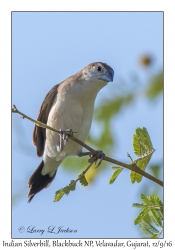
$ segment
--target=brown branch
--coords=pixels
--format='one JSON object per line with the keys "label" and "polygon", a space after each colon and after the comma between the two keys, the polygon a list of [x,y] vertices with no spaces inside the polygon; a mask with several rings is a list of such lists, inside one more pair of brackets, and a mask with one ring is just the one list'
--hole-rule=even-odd
{"label": "brown branch", "polygon": [[[163,186],[163,182],[160,180],[151,175],[144,171],[139,168],[135,163],[129,164],[124,163],[109,157],[105,156],[104,160],[109,162],[123,167],[142,175],[143,176],[148,179],[160,185],[161,186]],[[35,123],[37,126],[49,129],[59,134],[61,132],[39,121],[33,119],[21,112],[17,109],[15,105],[13,105],[12,112],[13,113],[17,113],[21,115],[23,119],[24,118],[25,118]],[[69,138],[80,145],[85,148],[93,154],[97,153],[96,152],[96,150],[95,150],[77,138],[72,134],[68,134]]]}

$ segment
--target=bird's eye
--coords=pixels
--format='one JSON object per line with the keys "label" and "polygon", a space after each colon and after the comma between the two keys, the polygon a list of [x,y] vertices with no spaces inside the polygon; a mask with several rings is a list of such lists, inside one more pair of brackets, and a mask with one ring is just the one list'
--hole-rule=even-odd
{"label": "bird's eye", "polygon": [[101,71],[102,69],[101,65],[100,67],[99,65],[97,68],[98,71]]}

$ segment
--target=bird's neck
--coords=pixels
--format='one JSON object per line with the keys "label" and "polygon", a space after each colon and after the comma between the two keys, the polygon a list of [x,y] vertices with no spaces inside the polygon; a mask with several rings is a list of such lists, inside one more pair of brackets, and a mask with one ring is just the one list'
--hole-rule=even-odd
{"label": "bird's neck", "polygon": [[60,96],[58,97],[67,100],[71,98],[79,100],[83,102],[85,101],[88,102],[94,103],[96,97],[98,92],[108,83],[101,81],[96,82],[84,81],[82,82],[80,81],[76,83],[71,83],[64,86],[65,85],[60,86],[62,89],[61,88],[58,94]]}

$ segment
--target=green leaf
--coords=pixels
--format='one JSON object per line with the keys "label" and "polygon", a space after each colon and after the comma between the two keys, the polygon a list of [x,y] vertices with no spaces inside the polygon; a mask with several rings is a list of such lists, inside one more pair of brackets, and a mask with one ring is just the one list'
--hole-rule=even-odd
{"label": "green leaf", "polygon": [[80,179],[79,178],[79,183],[80,181],[81,185],[86,186],[88,186],[88,183],[84,175],[82,175]]}
{"label": "green leaf", "polygon": [[153,195],[150,196],[150,199],[155,205],[160,206],[163,208],[163,204],[161,200],[160,201],[159,197],[153,194]]}
{"label": "green leaf", "polygon": [[144,156],[145,154],[149,154],[153,152],[154,151],[150,137],[146,129],[146,128],[142,127],[144,128],[137,128],[134,135],[133,136],[133,145],[134,151],[137,156]]}
{"label": "green leaf", "polygon": [[146,206],[144,204],[140,203],[133,203],[132,206],[134,207],[141,208],[145,208]]}
{"label": "green leaf", "polygon": [[152,154],[148,154],[150,155],[147,155],[143,157],[136,160],[135,161],[136,164],[140,169],[145,170],[145,169],[149,162],[152,156]]}
{"label": "green leaf", "polygon": [[150,209],[149,213],[148,214],[152,222],[156,224],[155,225],[162,227],[162,221],[158,214],[159,213],[155,213],[157,212],[153,209]]}
{"label": "green leaf", "polygon": [[163,221],[163,204],[161,200],[160,200],[158,196],[154,195],[153,194],[150,198],[151,200],[155,205],[154,210],[155,210],[157,214],[161,221],[162,219]]}
{"label": "green leaf", "polygon": [[150,202],[150,197],[148,196],[146,196],[142,194],[140,196],[144,204],[148,206],[152,206],[153,205],[151,201]]}
{"label": "green leaf", "polygon": [[158,208],[156,209],[163,209],[163,204],[161,200],[160,200],[158,196],[154,195],[154,194],[150,196],[146,196],[142,194],[140,196],[142,200],[144,203],[145,204],[149,206],[154,206],[154,208],[155,210],[157,205]]}
{"label": "green leaf", "polygon": [[130,174],[130,179],[132,184],[134,184],[137,179],[138,181],[138,175],[141,175],[133,171],[131,171]]}
{"label": "green leaf", "polygon": [[[145,171],[146,167],[148,164],[152,156],[152,154],[150,154],[145,156],[142,158],[138,158],[140,159],[135,160],[136,165],[142,170]],[[139,174],[133,171],[131,171],[130,176],[131,182],[134,183],[136,181],[138,184],[142,179],[142,175]]]}
{"label": "green leaf", "polygon": [[154,227],[154,226],[149,223],[148,223],[143,220],[141,223],[141,227],[142,231],[146,234],[152,235],[156,233],[156,234],[160,232]]}
{"label": "green leaf", "polygon": [[68,195],[71,190],[69,186],[65,186],[67,187],[62,188],[62,190],[64,193],[64,194]]}
{"label": "green leaf", "polygon": [[54,202],[56,202],[60,200],[65,194],[68,195],[70,191],[74,191],[76,186],[76,182],[73,180],[71,180],[70,184],[67,186],[57,191],[56,192],[54,199]]}
{"label": "green leaf", "polygon": [[160,235],[160,231],[158,234],[154,234],[150,237],[153,238],[158,238]]}
{"label": "green leaf", "polygon": [[76,182],[73,180],[71,180],[69,185],[70,191],[74,191],[76,186]]}
{"label": "green leaf", "polygon": [[[122,172],[123,168],[119,167],[115,167],[116,170],[114,172],[111,177],[109,181],[109,184],[112,184],[116,179],[121,172]],[[113,169],[115,168],[113,167],[112,167]]]}
{"label": "green leaf", "polygon": [[[150,137],[145,127],[141,128],[137,128],[136,131],[136,132],[133,136],[133,145],[134,151],[136,155],[142,157],[138,159],[133,162],[142,170],[145,171],[146,167],[148,164],[151,158],[154,151]],[[134,172],[135,171],[131,171],[130,176],[131,182],[133,183],[137,182],[138,184],[142,179],[142,175],[139,174]]]}
{"label": "green leaf", "polygon": [[149,210],[149,208],[146,208],[142,210],[134,221],[134,223],[135,225],[141,222],[146,215],[148,214]]}
{"label": "green leaf", "polygon": [[64,195],[65,194],[63,190],[61,189],[62,190],[58,190],[55,195],[54,200],[54,202],[56,202],[60,200]]}

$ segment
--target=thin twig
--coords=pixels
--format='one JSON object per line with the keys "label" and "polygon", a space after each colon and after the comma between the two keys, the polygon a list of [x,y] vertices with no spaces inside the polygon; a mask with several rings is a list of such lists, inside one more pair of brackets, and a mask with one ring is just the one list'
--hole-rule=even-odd
{"label": "thin twig", "polygon": [[[123,167],[142,175],[143,176],[148,179],[160,185],[161,186],[163,186],[163,182],[160,180],[151,175],[144,171],[139,168],[135,163],[129,164],[124,163],[109,157],[105,156],[104,159],[104,160],[109,162]],[[17,109],[15,105],[13,105],[12,111],[13,113],[17,113],[21,115],[23,119],[24,118],[25,118],[35,123],[37,126],[49,129],[59,134],[61,132],[39,121],[33,119],[21,112]],[[93,154],[97,153],[96,152],[96,150],[95,150],[77,138],[72,134],[68,134],[69,138],[80,145],[85,148]]]}
{"label": "thin twig", "polygon": [[78,177],[75,181],[75,182],[79,181],[82,177],[83,176],[84,176],[89,169],[93,164],[94,163],[90,163],[87,167]]}

